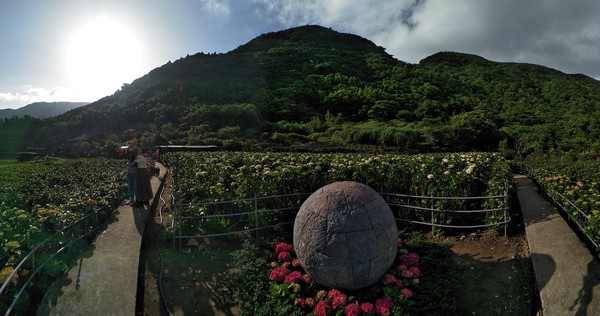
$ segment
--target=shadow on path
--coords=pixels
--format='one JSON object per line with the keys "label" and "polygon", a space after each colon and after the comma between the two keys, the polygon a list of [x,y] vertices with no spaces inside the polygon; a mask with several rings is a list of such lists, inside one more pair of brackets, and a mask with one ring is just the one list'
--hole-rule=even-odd
{"label": "shadow on path", "polygon": [[573,303],[569,308],[570,311],[574,311],[576,307],[577,309],[574,315],[578,316],[593,315],[597,315],[598,310],[594,310],[593,313],[588,313],[588,308],[592,302],[593,296],[593,290],[596,286],[600,285],[600,273],[598,270],[597,263],[593,260],[588,263],[586,271],[588,271],[583,278],[583,287],[578,291],[577,296]]}
{"label": "shadow on path", "polygon": [[535,275],[536,277],[538,290],[542,291],[549,282],[556,270],[556,263],[552,257],[544,254],[535,253],[531,253],[531,259],[537,263],[538,267],[535,271]]}
{"label": "shadow on path", "polygon": [[534,182],[525,175],[515,175],[516,190],[526,226],[526,234],[528,242],[544,315],[600,315],[600,262],[581,239],[576,231],[571,227],[554,206],[543,198]]}

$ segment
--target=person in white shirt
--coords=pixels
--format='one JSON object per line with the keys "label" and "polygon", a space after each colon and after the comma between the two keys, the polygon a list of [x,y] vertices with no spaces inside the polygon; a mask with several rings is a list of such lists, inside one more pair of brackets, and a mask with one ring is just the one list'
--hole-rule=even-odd
{"label": "person in white shirt", "polygon": [[127,181],[130,200],[128,204],[132,205],[136,202],[137,187],[137,168],[135,162],[135,160],[137,153],[133,151],[135,150],[129,149],[127,153]]}
{"label": "person in white shirt", "polygon": [[141,148],[138,148],[135,163],[137,167],[137,184],[136,203],[133,205],[136,206],[149,205],[150,200],[153,198],[153,194],[148,170],[147,161],[145,157]]}

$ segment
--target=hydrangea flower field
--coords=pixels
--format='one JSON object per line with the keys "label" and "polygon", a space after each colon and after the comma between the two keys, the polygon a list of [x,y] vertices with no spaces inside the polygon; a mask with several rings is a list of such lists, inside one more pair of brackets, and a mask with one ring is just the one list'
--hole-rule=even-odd
{"label": "hydrangea flower field", "polygon": [[[63,235],[58,232],[84,216],[87,211],[98,210],[98,221],[102,223],[124,198],[126,190],[124,161],[109,159],[81,159],[67,160],[50,158],[23,163],[0,163],[0,249],[0,284],[4,283],[15,267],[37,245],[50,237],[55,249],[49,251],[54,251],[68,242]],[[41,272],[49,275],[62,273],[67,263],[59,260],[54,260]],[[11,282],[15,284],[24,280],[33,268],[25,266]],[[44,286],[44,282],[37,282],[38,286]],[[38,262],[43,257],[38,254]]]}
{"label": "hydrangea flower field", "polygon": [[[328,154],[282,153],[218,152],[203,152],[201,153],[168,153],[161,156],[168,166],[173,168],[174,184],[173,196],[180,205],[186,204],[195,206],[181,208],[181,217],[192,217],[202,215],[213,215],[221,211],[217,209],[210,209],[200,203],[220,201],[228,201],[260,197],[313,192],[324,185],[337,181],[356,181],[367,185],[379,192],[445,197],[498,196],[504,195],[511,176],[509,167],[505,160],[498,153],[457,153],[406,155],[384,154]],[[183,235],[193,235],[204,229],[195,223],[189,223],[183,227]],[[477,207],[492,208],[501,206],[499,199],[479,200]],[[223,226],[221,231],[227,230],[229,223],[225,221],[218,223],[213,219],[206,219],[206,226]],[[266,225],[283,219],[271,217]],[[450,205],[436,205],[443,208]],[[251,207],[242,205],[240,209]],[[457,205],[464,202],[451,202]],[[439,201],[438,204],[450,202]]]}

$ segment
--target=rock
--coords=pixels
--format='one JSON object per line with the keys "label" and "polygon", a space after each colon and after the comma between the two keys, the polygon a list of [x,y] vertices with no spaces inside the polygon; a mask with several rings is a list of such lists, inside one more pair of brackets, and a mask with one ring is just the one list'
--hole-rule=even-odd
{"label": "rock", "polygon": [[371,188],[361,183],[346,181],[332,183],[321,188],[311,195],[302,205],[296,217],[294,225],[294,246],[297,256],[306,272],[318,283],[333,288],[355,290],[367,287],[378,281],[392,265],[397,251],[397,229],[394,217],[387,203]]}

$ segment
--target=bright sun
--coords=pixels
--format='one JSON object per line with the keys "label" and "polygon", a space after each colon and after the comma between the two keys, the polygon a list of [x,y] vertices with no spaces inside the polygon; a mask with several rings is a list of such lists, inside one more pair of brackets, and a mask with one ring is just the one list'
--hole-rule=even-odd
{"label": "bright sun", "polygon": [[112,94],[124,83],[128,83],[141,76],[142,60],[143,56],[139,41],[135,33],[125,25],[114,20],[108,15],[99,15],[94,19],[84,24],[75,31],[69,39],[67,46],[66,61],[66,70],[74,93],[87,101],[94,101],[104,96]]}

